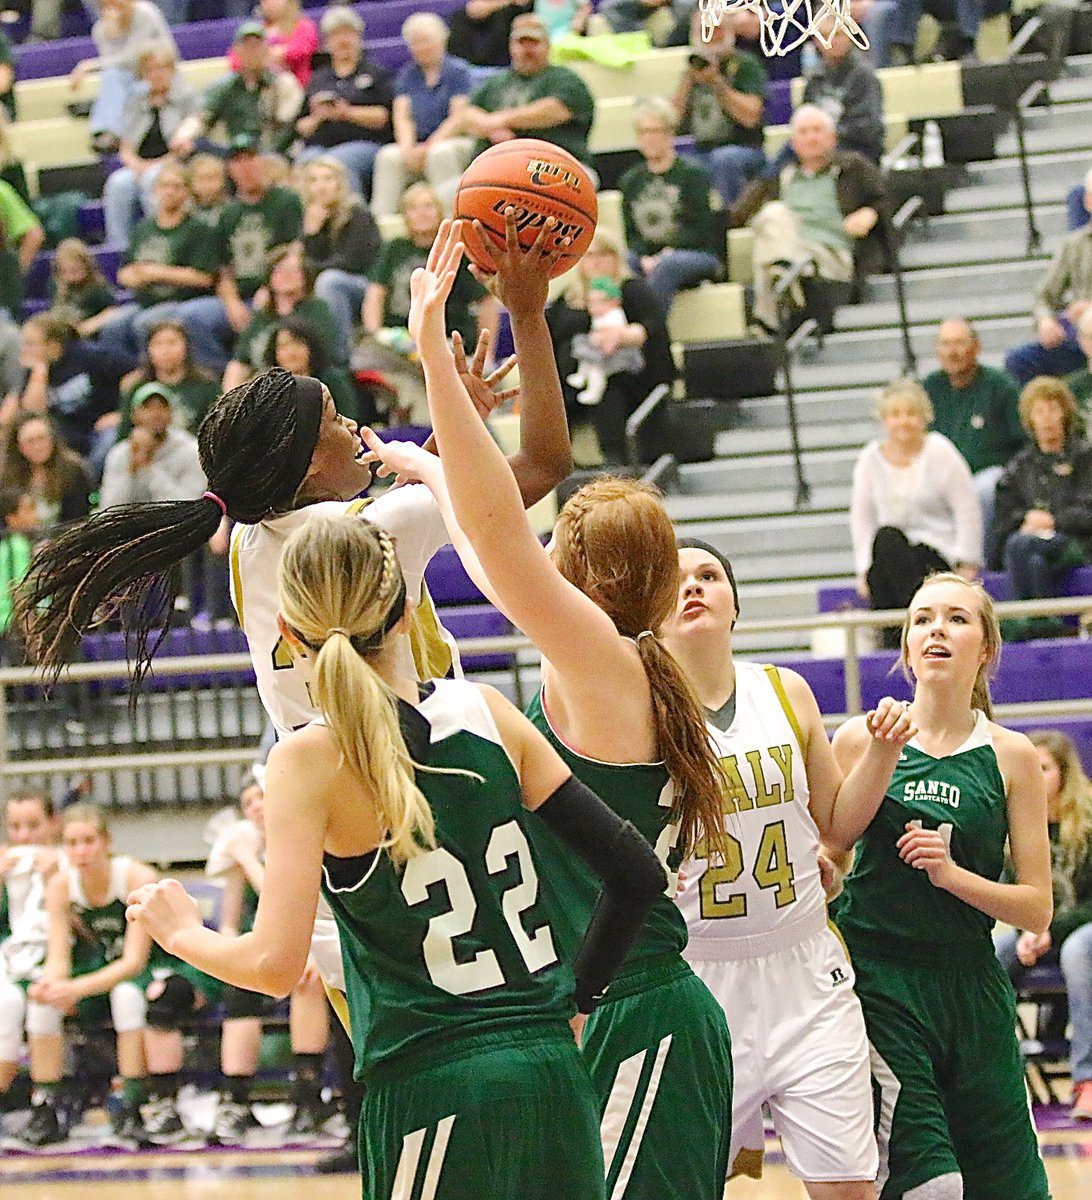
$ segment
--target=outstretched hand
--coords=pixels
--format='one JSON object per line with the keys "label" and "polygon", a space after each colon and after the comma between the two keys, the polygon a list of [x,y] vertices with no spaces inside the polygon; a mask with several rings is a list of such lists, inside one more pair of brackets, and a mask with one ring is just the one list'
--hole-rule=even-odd
{"label": "outstretched hand", "polygon": [[492,294],[513,315],[538,314],[546,308],[551,272],[572,241],[569,237],[559,239],[553,232],[557,225],[556,218],[546,218],[532,245],[525,250],[520,244],[515,209],[510,207],[505,210],[505,244],[502,248],[486,232],[480,221],[473,220],[473,230],[490,253],[496,268],[494,273],[485,272],[472,263],[470,269],[476,280]]}
{"label": "outstretched hand", "polygon": [[457,330],[452,333],[452,343],[456,368],[462,382],[481,417],[485,420],[498,406],[519,395],[519,387],[497,390],[497,386],[516,364],[517,358],[514,354],[487,375],[483,375],[491,344],[491,336],[488,329],[482,329],[480,333],[472,360],[468,363],[463,339]]}
{"label": "outstretched hand", "polygon": [[361,427],[360,435],[368,450],[363,456],[363,461],[377,464],[376,475],[381,478],[394,475],[393,487],[413,482],[428,482],[432,471],[440,469],[438,458],[413,442],[396,440],[384,441],[369,427]]}
{"label": "outstretched hand", "polygon": [[444,322],[445,306],[452,289],[464,252],[461,222],[444,219],[440,226],[424,267],[413,271],[410,283],[411,301],[408,322],[409,332],[420,353],[427,338],[438,336],[441,341],[446,339],[446,328]]}

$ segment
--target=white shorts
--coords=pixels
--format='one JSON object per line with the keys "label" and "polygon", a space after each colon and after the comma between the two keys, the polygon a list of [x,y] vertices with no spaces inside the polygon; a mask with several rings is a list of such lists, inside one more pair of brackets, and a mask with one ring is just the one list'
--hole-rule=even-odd
{"label": "white shorts", "polygon": [[692,942],[685,957],[724,1007],[731,1033],[734,1071],[732,1140],[729,1160],[732,1174],[760,1175],[764,1144],[763,1103],[768,1104],[791,1171],[805,1182],[874,1181],[878,1170],[867,1037],[861,1005],[853,991],[854,975],[841,940],[829,927],[787,948],[759,957],[725,961],[700,961],[701,945]]}

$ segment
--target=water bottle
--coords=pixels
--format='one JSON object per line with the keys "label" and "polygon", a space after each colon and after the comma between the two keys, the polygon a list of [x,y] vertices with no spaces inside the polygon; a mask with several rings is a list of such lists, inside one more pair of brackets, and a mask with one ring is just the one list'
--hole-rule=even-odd
{"label": "water bottle", "polygon": [[936,121],[930,120],[925,123],[922,135],[922,166],[928,168],[934,168],[944,165],[943,139],[940,128]]}

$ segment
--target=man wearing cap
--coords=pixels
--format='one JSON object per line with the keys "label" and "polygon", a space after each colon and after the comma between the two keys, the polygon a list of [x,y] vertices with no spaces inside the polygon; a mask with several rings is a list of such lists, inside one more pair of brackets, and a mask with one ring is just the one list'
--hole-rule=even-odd
{"label": "man wearing cap", "polygon": [[154,501],[187,500],[199,498],[207,486],[200,464],[196,437],[173,423],[175,397],[167,385],[153,381],[139,387],[132,397],[132,430],[128,438],[115,444],[106,455],[100,492],[100,510],[118,505]]}
{"label": "man wearing cap", "polygon": [[[257,138],[262,151],[284,153],[295,138],[294,121],[303,99],[302,88],[294,76],[272,66],[263,26],[257,21],[246,21],[236,30],[234,49],[239,63],[237,71],[208,88],[201,111],[184,121],[170,142],[171,151],[185,157],[194,151],[199,139],[210,137],[216,126],[223,126],[228,143],[243,134]],[[222,151],[224,142],[213,144]]]}
{"label": "man wearing cap", "polygon": [[334,6],[325,13],[319,25],[331,63],[314,71],[306,90],[305,111],[296,122],[296,131],[303,137],[305,145],[297,157],[300,162],[323,155],[335,157],[345,165],[354,190],[370,195],[373,164],[380,147],[391,141],[391,113],[394,95],[392,73],[368,59],[363,50],[364,23],[354,11],[346,6]]}
{"label": "man wearing cap", "polygon": [[228,345],[249,323],[251,316],[249,303],[265,281],[270,256],[275,250],[296,240],[302,231],[302,205],[299,195],[289,188],[270,184],[267,168],[253,135],[241,134],[232,141],[228,170],[235,188],[235,198],[226,205],[219,224],[219,278],[215,296],[194,298],[180,304],[175,315],[186,327],[196,361],[220,374],[229,359]]}
{"label": "man wearing cap", "polygon": [[473,151],[475,155],[493,144],[519,137],[531,137],[553,142],[591,166],[587,140],[594,113],[594,98],[580,77],[569,68],[549,65],[550,42],[545,24],[534,14],[523,14],[513,21],[510,40],[511,69],[497,74],[479,88],[463,111],[445,120],[432,136],[437,140],[465,133],[478,139]]}

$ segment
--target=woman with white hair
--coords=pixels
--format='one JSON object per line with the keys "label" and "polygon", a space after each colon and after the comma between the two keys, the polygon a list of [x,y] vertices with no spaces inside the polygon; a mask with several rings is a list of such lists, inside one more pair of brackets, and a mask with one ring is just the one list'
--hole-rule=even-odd
{"label": "woman with white hair", "polygon": [[[876,610],[905,608],[930,572],[953,570],[972,580],[981,566],[982,530],[981,511],[968,465],[953,444],[941,434],[927,431],[933,415],[928,395],[917,382],[903,378],[882,390],[876,411],[885,433],[865,446],[854,468],[850,519],[858,594]],[[884,647],[899,647],[899,629],[883,629]]]}
{"label": "woman with white hair", "polygon": [[470,160],[473,142],[469,137],[436,137],[444,121],[457,115],[466,105],[471,88],[470,70],[463,60],[447,53],[449,29],[435,12],[415,12],[404,21],[401,34],[412,56],[395,77],[392,117],[395,142],[380,149],[375,164],[371,209],[379,216],[397,212],[401,194],[409,183],[424,177],[441,196],[449,212],[459,178]]}
{"label": "woman with white hair", "polygon": [[340,4],[326,10],[319,25],[331,62],[313,72],[305,90],[305,110],[295,125],[305,144],[297,156],[298,163],[328,154],[345,164],[354,191],[368,195],[371,189],[373,165],[380,146],[390,141],[393,78],[387,69],[369,59],[364,52],[364,22],[353,9]]}

